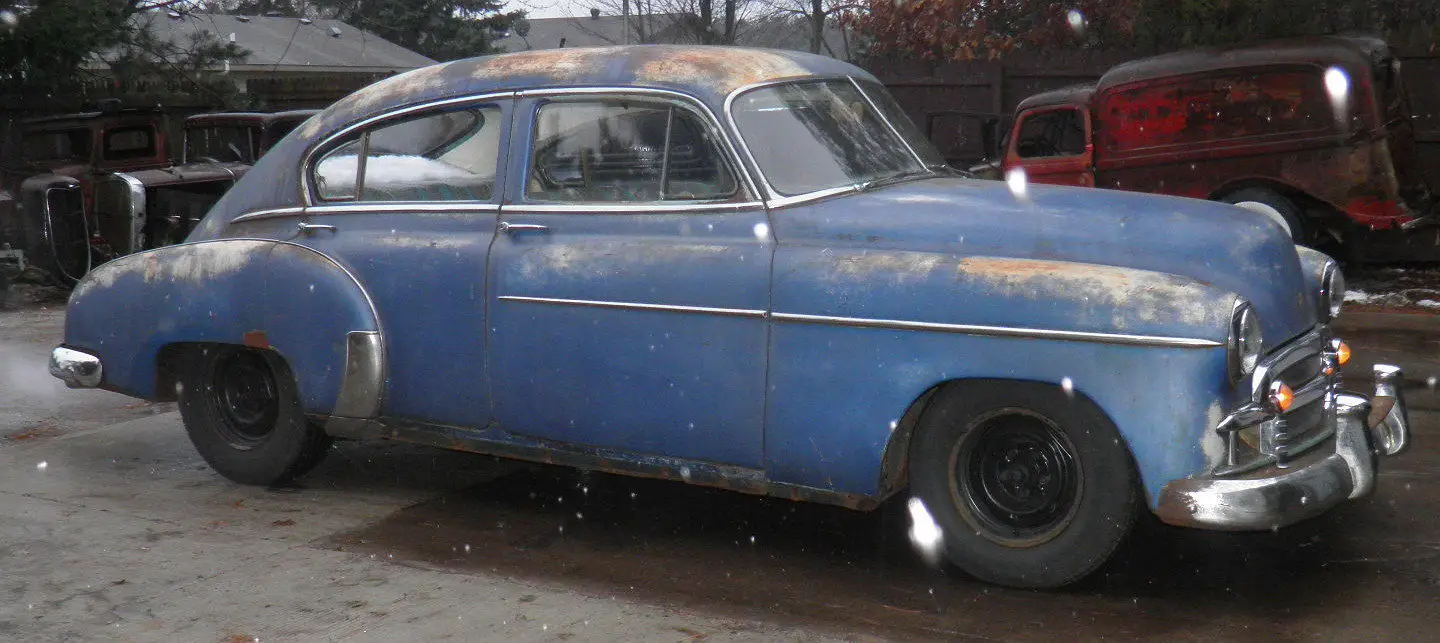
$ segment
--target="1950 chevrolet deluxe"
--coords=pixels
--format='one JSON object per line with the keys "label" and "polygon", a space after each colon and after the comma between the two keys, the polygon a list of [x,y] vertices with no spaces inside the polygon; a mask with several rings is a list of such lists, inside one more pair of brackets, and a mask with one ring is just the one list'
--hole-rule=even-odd
{"label": "1950 chevrolet deluxe", "polygon": [[1304,519],[1373,489],[1376,454],[1399,454],[1410,440],[1397,369],[1378,366],[1375,397],[1340,391],[1337,371],[1350,352],[1327,328],[1343,301],[1344,281],[1333,260],[1295,244],[1263,215],[1222,204],[1138,194],[973,181],[953,175],[872,75],[836,60],[797,53],[726,48],[641,46],[530,52],[456,61],[397,76],[357,92],[309,120],[270,152],[210,212],[185,243],[117,259],[91,272],[72,292],[64,343],[53,351],[50,372],[73,386],[103,388],[150,400],[178,399],[186,429],[205,461],[234,481],[266,485],[301,475],[316,464],[335,438],[387,438],[869,509],[904,491],[939,525],[947,559],[979,578],[1016,587],[1054,587],[1078,580],[1105,561],[1146,508],[1170,524],[1225,530],[1267,529]]}

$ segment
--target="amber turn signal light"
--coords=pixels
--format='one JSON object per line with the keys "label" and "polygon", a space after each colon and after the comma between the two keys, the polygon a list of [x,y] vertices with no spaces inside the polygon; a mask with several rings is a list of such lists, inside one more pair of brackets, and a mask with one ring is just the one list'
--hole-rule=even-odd
{"label": "amber turn signal light", "polygon": [[1294,394],[1292,389],[1287,385],[1282,382],[1276,381],[1270,386],[1269,395],[1269,400],[1274,408],[1283,413],[1289,409],[1294,401]]}
{"label": "amber turn signal light", "polygon": [[1338,365],[1342,365],[1347,364],[1351,357],[1351,349],[1345,342],[1336,340],[1334,344],[1334,351]]}

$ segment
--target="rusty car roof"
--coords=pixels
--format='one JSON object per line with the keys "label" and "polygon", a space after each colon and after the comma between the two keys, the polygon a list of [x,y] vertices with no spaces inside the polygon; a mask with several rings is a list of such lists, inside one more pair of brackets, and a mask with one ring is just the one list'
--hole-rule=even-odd
{"label": "rusty car roof", "polygon": [[1023,99],[1017,106],[1016,112],[1032,108],[1056,105],[1084,105],[1088,104],[1095,91],[1096,87],[1095,83],[1085,83],[1043,92]]}
{"label": "rusty car roof", "polygon": [[316,109],[300,109],[277,112],[222,112],[198,114],[187,117],[184,122],[186,127],[219,123],[228,123],[238,121],[256,121],[265,125],[281,120],[303,120],[321,111]]}
{"label": "rusty car roof", "polygon": [[1133,82],[1165,77],[1240,67],[1286,64],[1340,64],[1357,69],[1367,68],[1388,56],[1388,48],[1382,39],[1366,36],[1319,36],[1278,40],[1240,45],[1191,49],[1132,61],[1115,66],[1101,77],[1098,86],[1102,89]]}
{"label": "rusty car roof", "polygon": [[531,89],[592,86],[644,87],[672,90],[695,96],[718,112],[726,95],[738,88],[761,82],[814,75],[871,77],[869,73],[847,63],[820,55],[792,51],[714,46],[633,45],[627,46],[536,50],[465,59],[422,68],[383,80],[355,92],[331,106],[299,130],[302,138],[311,139],[360,119],[403,105],[461,96]]}

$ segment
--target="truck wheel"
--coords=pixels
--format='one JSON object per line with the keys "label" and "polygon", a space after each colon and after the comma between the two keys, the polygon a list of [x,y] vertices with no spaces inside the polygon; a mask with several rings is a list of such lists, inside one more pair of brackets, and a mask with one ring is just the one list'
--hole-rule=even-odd
{"label": "truck wheel", "polygon": [[1127,448],[1108,418],[1086,398],[1068,396],[1054,386],[1024,382],[984,382],[953,389],[922,417],[916,440],[909,450],[910,486],[942,529],[946,559],[967,573],[987,582],[1022,588],[1055,588],[1078,581],[1103,564],[1131,530],[1139,508],[1138,478]]}
{"label": "truck wheel", "polygon": [[1291,200],[1276,192],[1265,188],[1245,188],[1225,196],[1222,201],[1265,215],[1280,224],[1297,244],[1309,244],[1307,229],[1301,216],[1301,210]]}
{"label": "truck wheel", "polygon": [[233,346],[211,346],[189,352],[179,366],[179,409],[188,435],[205,461],[223,476],[242,484],[269,485],[288,482],[317,465],[331,445],[331,438],[308,422],[300,406],[294,376],[280,358],[272,352]]}

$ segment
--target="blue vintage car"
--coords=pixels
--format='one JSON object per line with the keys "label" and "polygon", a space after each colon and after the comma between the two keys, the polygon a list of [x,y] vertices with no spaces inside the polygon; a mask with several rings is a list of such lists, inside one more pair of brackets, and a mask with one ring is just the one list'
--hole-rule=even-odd
{"label": "blue vintage car", "polygon": [[933,520],[944,557],[980,579],[1027,588],[1071,583],[1102,565],[1146,508],[1170,524],[1222,530],[1266,530],[1307,518],[1373,489],[1377,455],[1395,455],[1410,441],[1398,370],[1380,366],[1374,397],[1341,391],[1337,371],[1350,352],[1327,328],[1343,302],[1343,276],[1329,257],[1295,245],[1264,216],[1226,205],[1138,194],[975,181],[954,175],[871,74],[833,59],[790,52],[704,47],[637,46],[519,53],[451,62],[396,76],[361,90],[309,120],[264,157],[210,212],[185,243],[116,259],[91,272],[72,292],[64,343],[52,352],[51,372],[72,386],[102,388],[149,400],[178,400],[185,427],[202,456],[222,475],[245,484],[272,484],[304,474],[335,439],[384,438],[867,509],[904,492],[919,523]]}

